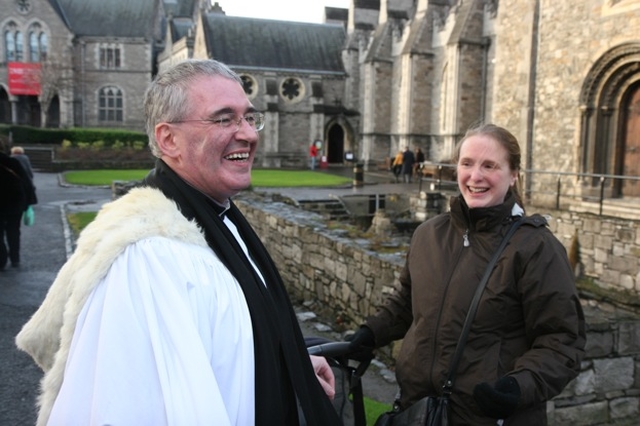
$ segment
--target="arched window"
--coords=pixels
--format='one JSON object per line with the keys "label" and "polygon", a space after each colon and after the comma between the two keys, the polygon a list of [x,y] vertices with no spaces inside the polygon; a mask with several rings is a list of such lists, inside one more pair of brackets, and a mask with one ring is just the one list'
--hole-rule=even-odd
{"label": "arched window", "polygon": [[7,62],[16,60],[15,43],[14,32],[7,30],[5,33],[5,48],[6,60]]}
{"label": "arched window", "polygon": [[29,52],[30,62],[38,62],[39,60],[39,48],[38,37],[35,32],[31,31],[29,35]]}
{"label": "arched window", "polygon": [[15,36],[15,60],[19,62],[23,61],[24,59],[24,48],[23,35],[21,32],[17,32]]}
{"label": "arched window", "polygon": [[48,38],[46,34],[45,33],[41,33],[39,37],[39,45],[40,61],[44,61],[47,59],[48,51]]}
{"label": "arched window", "polygon": [[41,62],[47,60],[48,42],[48,38],[46,34],[42,31],[42,26],[38,23],[34,23],[29,30],[29,49],[28,56],[30,62]]}
{"label": "arched window", "polygon": [[99,121],[122,122],[123,120],[123,103],[122,92],[119,88],[110,86],[100,89],[99,94]]}

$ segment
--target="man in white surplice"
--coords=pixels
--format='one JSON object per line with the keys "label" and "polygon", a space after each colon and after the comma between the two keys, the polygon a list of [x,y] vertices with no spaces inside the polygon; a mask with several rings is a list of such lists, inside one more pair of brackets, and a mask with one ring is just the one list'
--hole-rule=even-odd
{"label": "man in white surplice", "polygon": [[341,423],[329,400],[333,395],[333,376],[325,358],[309,357],[283,283],[267,251],[230,198],[250,185],[251,167],[259,140],[258,133],[264,126],[264,115],[256,110],[246,96],[240,78],[226,66],[213,60],[188,60],[157,76],[145,94],[145,111],[150,147],[158,162],[141,186],[103,207],[94,221],[81,233],[75,253],[62,268],[41,306],[15,339],[19,347],[29,353],[44,370],[38,425],[299,425],[333,426]]}

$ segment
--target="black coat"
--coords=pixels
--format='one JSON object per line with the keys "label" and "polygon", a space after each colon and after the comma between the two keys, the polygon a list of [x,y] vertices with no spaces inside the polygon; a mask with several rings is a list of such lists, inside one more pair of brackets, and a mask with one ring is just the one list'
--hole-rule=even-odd
{"label": "black coat", "polygon": [[19,161],[3,153],[0,153],[0,212],[7,214],[19,214],[25,211],[29,205],[36,204],[37,200],[34,187],[24,169],[19,162]]}

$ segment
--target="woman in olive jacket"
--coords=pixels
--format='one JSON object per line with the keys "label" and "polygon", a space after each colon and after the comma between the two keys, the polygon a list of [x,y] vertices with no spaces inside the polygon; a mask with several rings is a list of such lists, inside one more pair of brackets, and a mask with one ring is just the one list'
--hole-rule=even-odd
{"label": "woman in olive jacket", "polygon": [[[396,375],[400,390],[398,405],[402,410],[426,395],[440,395],[471,299],[488,263],[513,221],[525,215],[517,188],[520,163],[520,152],[517,140],[506,129],[493,125],[485,125],[467,132],[457,148],[457,178],[460,195],[451,201],[450,211],[425,222],[414,233],[399,283],[382,308],[359,329],[351,339],[353,348],[380,347],[404,337],[396,364]],[[525,218],[497,262],[482,297],[458,368],[450,405],[452,425],[496,425],[504,418],[504,425],[547,425],[545,402],[557,395],[579,372],[585,341],[584,317],[565,249],[548,229],[543,216],[533,215]]]}

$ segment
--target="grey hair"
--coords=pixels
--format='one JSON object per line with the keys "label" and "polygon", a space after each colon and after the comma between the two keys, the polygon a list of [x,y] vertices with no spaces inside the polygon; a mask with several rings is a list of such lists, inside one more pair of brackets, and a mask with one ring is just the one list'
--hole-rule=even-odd
{"label": "grey hair", "polygon": [[184,118],[189,110],[188,88],[198,77],[207,76],[213,77],[218,76],[236,81],[242,85],[242,81],[239,76],[226,65],[214,60],[199,60],[191,59],[179,63],[162,73],[158,74],[146,91],[144,99],[144,109],[149,146],[153,155],[159,158],[162,154],[155,138],[155,127],[158,123],[178,121]]}

